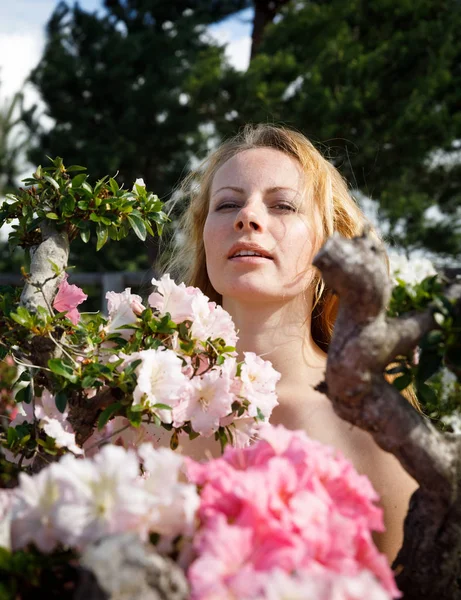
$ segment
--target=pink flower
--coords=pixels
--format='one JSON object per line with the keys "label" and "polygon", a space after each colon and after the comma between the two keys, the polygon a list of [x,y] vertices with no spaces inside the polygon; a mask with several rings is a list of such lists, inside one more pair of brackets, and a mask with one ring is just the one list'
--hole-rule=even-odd
{"label": "pink flower", "polygon": [[87,296],[82,289],[75,285],[70,285],[67,281],[68,275],[66,274],[59,285],[57,293],[54,299],[53,308],[59,312],[67,312],[67,318],[75,325],[80,321],[80,314],[76,307],[86,300]]}
{"label": "pink flower", "polygon": [[309,584],[309,578],[299,585],[306,590],[312,589],[313,597],[326,600],[353,600],[366,596],[360,577],[370,586],[370,597],[381,600],[399,596],[391,571],[384,556],[379,553],[372,541],[371,530],[382,530],[382,511],[374,504],[377,496],[367,479],[357,474],[348,461],[331,448],[308,438],[303,432],[265,425],[260,427],[261,439],[255,445],[242,449],[227,447],[223,457],[201,464],[188,459],[186,465],[189,479],[201,487],[201,500],[198,515],[200,523],[194,544],[197,557],[189,569],[193,600],[217,598],[278,598],[270,595],[265,583],[276,568],[289,575],[298,572],[316,573],[316,583]]}

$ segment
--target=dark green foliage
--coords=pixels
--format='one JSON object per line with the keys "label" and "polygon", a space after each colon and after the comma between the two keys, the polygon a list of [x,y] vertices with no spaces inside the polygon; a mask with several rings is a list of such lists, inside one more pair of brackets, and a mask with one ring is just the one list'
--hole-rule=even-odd
{"label": "dark green foliage", "polygon": [[[138,177],[143,177],[162,199],[168,197],[183,173],[192,155],[205,155],[207,136],[199,127],[209,121],[212,101],[219,88],[223,49],[204,39],[204,27],[248,6],[246,0],[227,0],[223,1],[187,0],[168,2],[161,0],[107,0],[105,13],[99,15],[87,13],[76,5],[72,8],[63,3],[59,4],[48,23],[45,53],[30,77],[41,93],[55,125],[48,131],[38,131],[37,144],[29,155],[35,164],[42,162],[44,155],[62,155],[67,162],[84,162],[95,177],[119,172],[119,180],[129,186]],[[132,237],[127,243],[117,244],[117,250],[102,254],[96,265],[82,245],[74,247],[70,262],[85,270],[115,270],[134,266],[147,267],[146,246]]]}
{"label": "dark green foliage", "polygon": [[[296,128],[309,136],[330,157],[354,187],[379,200],[383,213],[391,220],[391,240],[412,247],[424,246],[444,254],[457,254],[461,248],[460,222],[455,213],[461,202],[461,170],[458,145],[461,138],[461,5],[458,0],[358,0],[308,1],[292,1],[282,13],[279,21],[267,27],[263,42],[247,73],[229,75],[226,88],[229,94],[228,106],[237,111],[238,116],[232,123],[220,118],[218,129],[225,134],[233,132],[245,122],[263,122],[274,120]],[[441,226],[425,222],[424,211],[432,205],[437,205],[448,218]],[[443,153],[446,165],[438,164],[435,159],[438,151]],[[393,228],[399,220],[403,227],[403,234]],[[288,85],[296,80],[298,84],[287,94]]]}

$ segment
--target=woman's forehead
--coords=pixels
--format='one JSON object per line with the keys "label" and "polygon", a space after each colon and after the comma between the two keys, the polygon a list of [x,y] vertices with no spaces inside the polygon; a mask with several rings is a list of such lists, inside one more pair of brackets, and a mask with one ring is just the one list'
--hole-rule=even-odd
{"label": "woman's forehead", "polygon": [[292,157],[278,150],[270,148],[256,148],[242,151],[230,158],[219,167],[212,180],[211,191],[212,196],[219,188],[240,183],[242,186],[255,185],[262,187],[288,187],[299,191],[303,180],[301,165]]}

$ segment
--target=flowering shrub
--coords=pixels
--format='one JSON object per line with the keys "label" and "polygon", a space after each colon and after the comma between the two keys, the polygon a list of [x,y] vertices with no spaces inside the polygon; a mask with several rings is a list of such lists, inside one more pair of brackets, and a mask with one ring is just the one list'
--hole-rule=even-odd
{"label": "flowering shrub", "polygon": [[[366,597],[372,600],[388,600],[399,595],[385,557],[379,554],[372,542],[371,531],[383,529],[382,512],[374,503],[377,497],[366,477],[357,474],[350,463],[332,449],[310,439],[302,432],[291,432],[280,426],[276,428],[266,425],[260,431],[260,441],[243,449],[227,447],[223,457],[202,464],[182,457],[166,448],[154,449],[151,444],[142,444],[134,451],[111,445],[105,445],[94,458],[80,459],[69,454],[32,476],[21,474],[18,489],[0,492],[0,505],[9,528],[8,537],[13,550],[27,549],[31,543],[42,552],[72,551],[76,557],[90,544],[110,534],[133,531],[146,541],[154,535],[160,552],[171,552],[173,548],[187,548],[187,539],[193,539],[192,552],[184,552],[181,562],[188,570],[192,600],[260,599],[283,599],[291,589],[292,597],[332,600],[352,600]],[[180,480],[184,461],[189,482]]]}

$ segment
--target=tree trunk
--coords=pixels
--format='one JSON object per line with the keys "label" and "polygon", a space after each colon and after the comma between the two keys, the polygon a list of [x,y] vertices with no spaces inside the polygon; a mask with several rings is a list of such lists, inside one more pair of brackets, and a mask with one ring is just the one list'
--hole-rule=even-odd
{"label": "tree trunk", "polygon": [[[327,361],[326,382],[323,386],[338,416],[371,433],[379,446],[395,455],[406,470],[421,485],[411,499],[409,512],[405,521],[403,545],[394,563],[397,583],[406,600],[461,600],[461,505],[459,501],[461,490],[461,436],[438,432],[384,377],[384,370],[396,356],[408,354],[426,332],[438,327],[430,310],[390,320],[385,316],[390,294],[390,285],[383,249],[367,235],[349,240],[336,235],[329,239],[314,260],[328,286],[339,294],[340,306]],[[460,305],[461,284],[455,284],[445,293]]]}
{"label": "tree trunk", "polygon": [[251,61],[257,53],[261,43],[265,28],[270,23],[272,23],[276,15],[283,6],[287,4],[289,0],[254,0],[254,11],[255,9],[253,24],[250,60]]}

